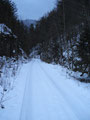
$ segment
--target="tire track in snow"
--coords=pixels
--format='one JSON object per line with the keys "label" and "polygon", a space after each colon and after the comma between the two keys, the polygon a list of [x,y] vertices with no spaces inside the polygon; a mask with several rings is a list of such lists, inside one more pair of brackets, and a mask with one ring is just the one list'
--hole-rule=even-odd
{"label": "tire track in snow", "polygon": [[[46,82],[42,81],[44,82],[40,81],[42,80],[42,77],[39,76],[42,76],[40,71],[38,70],[40,70],[38,66],[36,65],[38,64],[34,64],[33,68],[34,66],[34,74],[32,74],[37,76],[33,76],[33,85],[32,83],[33,87],[32,90],[33,88],[32,92],[33,91],[32,95],[33,94],[32,102],[33,106],[32,105],[33,109],[33,115],[32,120],[51,120],[49,118],[49,112],[45,103],[43,102],[48,100],[47,99],[44,95],[47,94],[46,91],[45,87],[46,88],[45,86],[48,86]],[[45,113],[47,113],[46,117],[45,114]],[[37,119],[36,117],[37,115]],[[46,118],[47,115],[47,119]]]}
{"label": "tire track in snow", "polygon": [[[30,80],[31,76],[29,75],[31,75],[34,62],[33,60],[30,64],[30,68],[27,73],[26,82],[24,90],[24,93],[22,103],[21,111],[20,115],[20,119],[18,120],[27,120],[27,115],[28,113],[26,107],[27,109],[27,106],[28,102],[27,104],[28,100],[27,94],[29,89],[28,88],[29,84],[30,86]],[[29,72],[29,70],[30,70],[30,71]],[[29,94],[28,93],[28,95],[29,95]]]}
{"label": "tire track in snow", "polygon": [[[51,82],[52,84],[58,91],[61,96],[62,94],[62,96],[66,102],[68,106],[72,109],[73,113],[77,116],[78,119],[83,120],[90,120],[90,113],[89,110],[88,112],[85,105],[86,104],[82,102],[77,96],[76,94],[75,97],[73,93],[71,96],[72,91],[70,94],[68,91],[68,89],[66,85],[67,90],[63,89],[62,86],[57,85],[55,81],[46,71],[42,66],[41,63],[38,62],[38,63],[40,67],[49,79],[50,80],[50,84]],[[78,109],[76,104],[76,102],[78,105]],[[74,100],[73,101],[71,100],[70,99],[70,98]],[[85,112],[87,111],[87,113]],[[65,84],[64,85],[65,87]],[[86,116],[85,114],[86,113]]]}
{"label": "tire track in snow", "polygon": [[[73,115],[72,111],[69,112],[67,108],[60,103],[59,100],[63,98],[60,98],[58,101],[58,104],[55,105],[61,104],[59,105],[61,106],[59,107],[62,107],[63,111],[64,112],[62,112],[61,108],[59,108],[57,105],[58,109],[58,111],[53,110],[50,109],[54,108],[50,105],[52,105],[53,92],[49,90],[51,89],[49,87],[51,86],[52,91],[54,89],[52,85],[53,84],[47,84],[49,83],[45,81],[47,80],[41,80],[43,79],[43,75],[41,73],[43,72],[37,64],[34,64],[32,69],[32,73],[31,71],[32,76],[30,76],[31,81],[33,81],[33,83],[34,84],[30,84],[30,81],[28,82],[26,90],[25,91],[24,101],[23,106],[22,112],[21,116],[22,115],[20,119],[23,120],[61,120],[59,119],[64,120],[72,120],[74,116],[75,120],[79,120]],[[39,105],[40,106],[41,106],[41,105],[43,106],[39,108],[43,108],[38,112]],[[47,95],[50,95],[50,102],[49,100]],[[30,85],[30,86],[32,85],[31,90],[28,86]],[[36,72],[37,78],[34,76],[32,75],[35,75]],[[31,96],[30,98],[26,97],[30,95]],[[47,79],[48,82],[48,79],[46,75],[44,74]],[[46,91],[46,89],[47,87],[49,91]],[[72,116],[70,116],[70,114],[71,112]],[[30,94],[27,92],[30,91]],[[36,114],[39,113],[39,116]],[[38,97],[37,95],[38,92]],[[38,82],[39,80],[39,84]],[[35,88],[36,86],[36,90]],[[56,98],[58,99],[58,97]],[[45,103],[46,101],[46,105]],[[28,103],[28,107],[27,105]],[[61,110],[60,112],[59,110],[60,110]],[[67,116],[66,114],[67,112]],[[41,101],[38,101],[39,100]],[[63,100],[62,101],[63,103]],[[50,107],[52,108],[49,108]]]}
{"label": "tire track in snow", "polygon": [[[35,63],[34,61],[30,63],[30,71],[28,71],[27,76],[27,81],[24,95],[23,100],[22,108],[21,113],[20,120],[90,120],[90,115],[88,114],[89,112],[87,111],[87,114],[83,112],[85,112],[86,111],[86,107],[84,106],[87,104],[84,105],[83,101],[80,100],[78,95],[73,95],[72,92],[68,90],[69,84],[65,85],[65,81],[60,83],[62,83],[60,86],[56,80],[54,79],[56,78],[52,77],[51,72],[49,75],[48,72],[46,70],[49,66],[44,68],[44,67],[43,63],[39,62],[35,60]],[[76,102],[79,106],[78,109],[76,104]],[[62,85],[65,86],[63,89]],[[66,90],[65,88],[66,86]],[[75,106],[74,104],[75,102]],[[83,109],[85,108],[85,110]],[[71,95],[70,93],[71,92]],[[74,100],[71,100],[72,99]]]}
{"label": "tire track in snow", "polygon": [[[59,99],[60,109],[59,110],[62,109],[62,111],[64,111],[65,114],[64,115],[66,114],[67,118],[65,118],[65,120],[72,120],[73,119],[73,120],[79,120],[76,115],[74,113],[70,106],[69,106],[68,102],[65,100],[65,97],[63,97],[63,95],[60,93],[60,88],[59,91],[57,89],[59,87],[55,86],[55,83],[53,83],[52,79],[47,74],[45,74],[45,71],[42,70],[42,68],[40,67],[40,64],[39,64],[39,67],[40,67],[41,71],[43,71],[43,73],[41,75],[44,73],[44,74],[47,77],[47,79],[44,79],[48,81],[45,81],[48,84],[49,87],[51,87],[51,89],[55,89],[55,91],[57,91],[58,93],[56,93],[57,97]],[[64,104],[60,104],[60,102],[64,103]],[[71,114],[73,114],[71,115]],[[62,119],[60,118],[62,120]],[[51,80],[50,80],[51,79]],[[59,94],[58,93],[59,93]],[[72,116],[73,116],[73,117]]]}

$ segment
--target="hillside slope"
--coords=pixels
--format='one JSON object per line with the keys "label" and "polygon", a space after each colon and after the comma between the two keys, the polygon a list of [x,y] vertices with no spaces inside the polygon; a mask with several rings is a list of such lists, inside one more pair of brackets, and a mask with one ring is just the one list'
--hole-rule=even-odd
{"label": "hillside slope", "polygon": [[28,28],[31,24],[36,25],[37,21],[36,20],[32,20],[26,19],[27,20],[23,20],[23,22]]}

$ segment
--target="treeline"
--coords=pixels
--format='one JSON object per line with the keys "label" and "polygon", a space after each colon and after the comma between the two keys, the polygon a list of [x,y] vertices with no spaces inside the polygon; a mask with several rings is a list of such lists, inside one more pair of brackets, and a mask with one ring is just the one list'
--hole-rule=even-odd
{"label": "treeline", "polygon": [[[8,26],[17,37],[15,38],[11,37],[14,35],[11,35],[7,37],[5,35],[5,39],[9,41],[4,43],[7,45],[6,50],[2,46],[4,45],[3,37],[0,33],[0,43],[1,41],[0,49],[3,48],[0,52],[0,56],[6,55],[5,54],[10,57],[16,55],[20,54],[19,48],[21,48],[28,56],[30,53],[31,49],[37,45],[38,44],[39,46],[38,51],[38,55],[39,53],[41,59],[49,63],[54,62],[62,65],[66,67],[75,71],[79,71],[82,72],[82,76],[84,73],[88,73],[88,76],[90,76],[90,0],[62,0],[58,0],[55,8],[49,13],[38,21],[36,26],[31,25],[29,29],[24,25],[22,21],[18,20],[17,11],[15,4],[9,0],[0,0],[0,23],[3,23]],[[16,47],[16,54],[12,52],[14,51]],[[7,51],[7,54],[4,52]]]}
{"label": "treeline", "polygon": [[[11,35],[6,36],[8,35],[4,35],[0,34],[0,43],[1,43],[0,47],[2,48],[0,52],[0,56],[4,56],[4,55],[9,57],[13,56],[13,58],[15,54],[13,54],[13,50],[15,50],[15,47],[9,47],[12,46],[16,46],[16,49],[18,50],[20,48],[28,55],[29,55],[30,49],[32,46],[31,47],[32,41],[30,41],[30,37],[29,33],[30,34],[28,29],[23,23],[23,22],[18,19],[17,10],[17,9],[14,3],[10,0],[0,0],[0,24],[4,24],[13,31],[12,32],[12,33],[9,34]],[[7,45],[7,49],[6,49],[2,46],[6,46],[4,45],[7,44],[6,47]],[[18,53],[16,54],[21,54],[20,51],[17,51]],[[18,38],[15,38],[12,34],[13,34]],[[16,44],[16,45],[13,44],[17,43]],[[6,39],[6,44],[5,42]],[[11,52],[12,54],[9,53]]]}
{"label": "treeline", "polygon": [[31,41],[35,44],[39,43],[40,48],[38,52],[38,55],[39,53],[41,59],[49,63],[54,62],[65,66],[66,67],[75,71],[79,71],[82,72],[82,76],[84,73],[88,73],[88,76],[90,76],[90,0],[64,0],[60,1],[58,0],[57,3],[56,8],[46,15],[47,16],[42,17],[40,21],[38,22],[36,27],[34,28],[32,25],[31,34]]}

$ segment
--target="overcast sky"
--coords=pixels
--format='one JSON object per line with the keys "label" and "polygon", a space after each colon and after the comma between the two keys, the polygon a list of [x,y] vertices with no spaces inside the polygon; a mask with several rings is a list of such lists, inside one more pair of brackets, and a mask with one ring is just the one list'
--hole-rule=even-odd
{"label": "overcast sky", "polygon": [[55,4],[55,1],[57,0],[11,0],[14,1],[16,5],[18,10],[18,14],[20,19],[36,19],[37,20],[48,12],[54,8]]}

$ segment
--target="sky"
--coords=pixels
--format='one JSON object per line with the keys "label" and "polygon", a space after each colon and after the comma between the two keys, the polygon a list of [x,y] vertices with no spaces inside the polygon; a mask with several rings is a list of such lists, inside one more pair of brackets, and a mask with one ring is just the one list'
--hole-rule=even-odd
{"label": "sky", "polygon": [[38,20],[39,19],[48,12],[52,10],[55,6],[55,1],[57,0],[11,0],[16,4],[18,11],[18,15],[20,19],[25,19],[23,20],[28,19]]}

